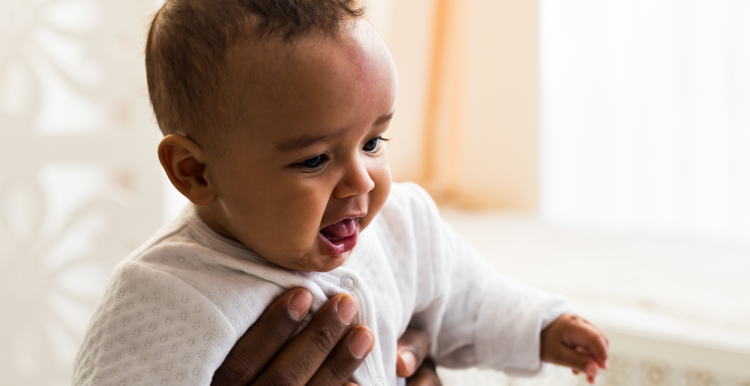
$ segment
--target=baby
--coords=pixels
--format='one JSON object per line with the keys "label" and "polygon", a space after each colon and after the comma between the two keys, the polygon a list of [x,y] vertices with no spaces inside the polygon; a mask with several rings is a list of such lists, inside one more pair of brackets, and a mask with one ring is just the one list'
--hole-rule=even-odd
{"label": "baby", "polygon": [[333,294],[348,293],[358,302],[359,314],[343,312],[344,323],[359,323],[369,327],[359,351],[372,350],[353,376],[361,386],[405,384],[396,375],[397,339],[409,325],[425,330],[432,338],[431,356],[439,366],[492,368],[512,374],[531,375],[541,371],[542,361],[583,368],[591,382],[599,369],[607,367],[607,340],[599,329],[571,313],[568,302],[495,274],[477,253],[442,220],[430,196],[416,184],[392,184],[384,136],[392,118],[397,91],[396,69],[387,47],[371,25],[361,18],[362,11],[352,0],[169,0],[155,16],[148,36],[146,62],[150,97],[159,125],[165,136],[157,149],[162,166],[175,187],[193,203],[118,266],[90,324],[76,363],[74,385],[209,385],[215,371],[235,343],[274,299],[292,287],[305,287],[313,296],[313,313]]}

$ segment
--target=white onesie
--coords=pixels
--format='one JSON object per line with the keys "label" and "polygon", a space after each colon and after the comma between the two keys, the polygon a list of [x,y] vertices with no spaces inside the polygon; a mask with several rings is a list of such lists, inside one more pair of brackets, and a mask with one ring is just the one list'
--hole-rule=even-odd
{"label": "white onesie", "polygon": [[235,343],[273,300],[290,288],[305,287],[314,295],[313,313],[334,294],[349,293],[357,299],[361,310],[354,323],[368,325],[375,334],[376,345],[354,375],[360,386],[405,384],[396,375],[397,339],[409,325],[425,330],[432,338],[431,356],[438,365],[449,367],[472,367],[492,368],[519,375],[532,375],[540,370],[540,331],[561,315],[570,311],[570,306],[562,297],[554,297],[497,274],[460,236],[442,220],[434,203],[426,192],[414,184],[394,184],[386,204],[367,229],[360,234],[359,242],[343,266],[326,273],[303,273],[286,270],[263,259],[240,243],[220,236],[203,223],[191,205],[118,266],[89,325],[75,364],[73,385],[209,385],[213,374]]}

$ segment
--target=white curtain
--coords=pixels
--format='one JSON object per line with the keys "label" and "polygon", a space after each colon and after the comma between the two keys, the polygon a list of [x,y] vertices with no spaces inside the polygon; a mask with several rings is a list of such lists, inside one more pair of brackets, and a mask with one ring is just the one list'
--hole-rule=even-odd
{"label": "white curtain", "polygon": [[688,234],[724,239],[750,240],[750,0],[541,0],[542,111],[542,214],[551,221],[580,227],[627,231]]}

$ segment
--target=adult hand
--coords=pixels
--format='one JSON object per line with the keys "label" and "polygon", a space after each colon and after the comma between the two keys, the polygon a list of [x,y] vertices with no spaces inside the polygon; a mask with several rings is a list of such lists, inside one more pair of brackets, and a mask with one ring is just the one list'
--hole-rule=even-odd
{"label": "adult hand", "polygon": [[397,376],[407,378],[407,385],[412,386],[440,386],[441,383],[437,375],[434,362],[428,357],[431,345],[431,340],[427,333],[421,330],[416,329],[409,327],[399,339],[398,343]]}
{"label": "adult hand", "polygon": [[[373,334],[367,326],[357,325],[346,331],[358,311],[356,301],[350,296],[342,294],[333,297],[318,311],[307,327],[290,341],[289,339],[303,321],[312,303],[312,296],[303,288],[296,288],[285,293],[270,305],[256,323],[251,326],[230,352],[222,365],[217,369],[212,382],[212,386],[235,386],[279,384],[292,385],[341,385],[348,381],[353,373],[373,347]],[[429,336],[421,331],[409,328],[399,341],[399,361],[397,375],[410,378],[408,384],[414,386],[439,385],[433,362],[424,359],[429,354],[430,341]]]}
{"label": "adult hand", "polygon": [[345,294],[336,295],[321,307],[307,327],[290,341],[289,339],[301,324],[311,307],[313,297],[306,289],[296,288],[285,293],[271,304],[261,316],[238,341],[214,375],[212,386],[281,385],[344,385],[374,346],[374,335],[368,327],[361,325],[348,328],[359,310],[355,298]]}

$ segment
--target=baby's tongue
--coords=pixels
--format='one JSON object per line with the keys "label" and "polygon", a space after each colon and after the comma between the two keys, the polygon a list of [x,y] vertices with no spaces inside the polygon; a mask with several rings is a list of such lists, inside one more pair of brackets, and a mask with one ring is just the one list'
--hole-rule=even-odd
{"label": "baby's tongue", "polygon": [[320,231],[323,235],[329,238],[342,238],[349,237],[353,235],[355,231],[355,221],[352,219],[346,219],[333,224],[328,226],[324,228]]}

